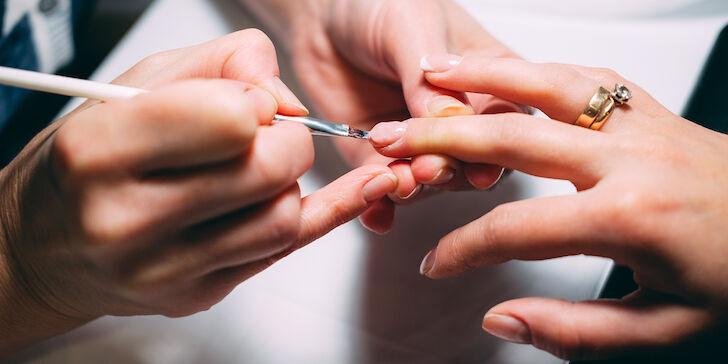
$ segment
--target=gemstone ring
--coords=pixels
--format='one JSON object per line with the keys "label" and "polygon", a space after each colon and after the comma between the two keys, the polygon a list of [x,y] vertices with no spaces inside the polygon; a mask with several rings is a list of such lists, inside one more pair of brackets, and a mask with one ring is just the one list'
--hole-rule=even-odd
{"label": "gemstone ring", "polygon": [[600,130],[617,107],[625,104],[633,97],[631,92],[624,84],[616,84],[613,90],[610,91],[602,87],[594,94],[589,104],[579,117],[575,123],[576,125],[594,130]]}

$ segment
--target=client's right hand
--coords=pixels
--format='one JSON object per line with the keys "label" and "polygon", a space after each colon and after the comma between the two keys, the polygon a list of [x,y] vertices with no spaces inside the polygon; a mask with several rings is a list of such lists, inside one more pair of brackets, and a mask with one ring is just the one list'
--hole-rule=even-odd
{"label": "client's right hand", "polygon": [[294,123],[270,124],[275,112],[297,113],[281,94],[289,91],[278,81],[274,48],[264,35],[256,31],[244,31],[207,44],[152,56],[116,81],[124,84],[153,90],[129,100],[115,100],[105,103],[89,102],[42,132],[0,176],[0,259],[0,355],[74,327],[103,315],[163,314],[169,316],[182,316],[205,310],[226,296],[234,287],[287,254],[353,218],[396,187],[396,178],[383,166],[362,167],[302,199],[296,180],[312,165],[314,151],[308,128]]}

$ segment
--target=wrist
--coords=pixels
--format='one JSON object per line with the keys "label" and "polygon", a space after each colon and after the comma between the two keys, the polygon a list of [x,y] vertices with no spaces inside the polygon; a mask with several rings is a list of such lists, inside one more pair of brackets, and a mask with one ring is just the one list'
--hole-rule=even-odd
{"label": "wrist", "polygon": [[[84,318],[80,315],[74,316],[62,313],[55,301],[60,299],[59,295],[51,293],[49,285],[43,283],[32,264],[26,264],[32,257],[44,255],[48,251],[34,242],[42,240],[39,233],[42,217],[38,210],[52,203],[46,198],[47,193],[31,187],[32,181],[38,182],[38,178],[31,178],[32,171],[42,169],[37,167],[37,160],[43,153],[39,151],[43,146],[31,143],[12,164],[0,172],[0,270],[0,338],[0,357],[21,349],[40,341],[70,330],[88,322],[92,318]],[[21,215],[33,216],[31,228],[24,228]],[[29,195],[33,195],[34,206],[26,206]],[[33,230],[37,234],[25,234],[25,230]],[[17,168],[24,165],[28,168]],[[45,261],[49,259],[39,259]]]}

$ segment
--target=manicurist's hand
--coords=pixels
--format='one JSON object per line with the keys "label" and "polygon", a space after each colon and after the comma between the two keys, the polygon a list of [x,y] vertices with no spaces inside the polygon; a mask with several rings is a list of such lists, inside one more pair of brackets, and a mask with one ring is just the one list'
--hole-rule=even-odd
{"label": "manicurist's hand", "polygon": [[302,125],[289,123],[270,124],[275,113],[304,114],[305,110],[280,80],[273,45],[259,30],[245,30],[200,46],[162,53],[146,59],[118,79],[116,83],[150,89],[150,93],[127,100],[86,103],[39,135],[0,175],[0,338],[0,355],[80,325],[102,315],[160,314],[174,317],[187,315],[210,308],[241,282],[264,269],[282,257],[361,213],[396,187],[396,178],[386,166],[360,167],[303,199],[296,181],[312,164],[314,151],[309,130]]}
{"label": "manicurist's hand", "polygon": [[[466,12],[451,0],[272,0],[264,1],[242,0],[264,20],[276,19],[268,24],[279,31],[280,39],[287,45],[298,77],[317,110],[326,119],[350,123],[367,130],[381,120],[401,120],[411,117],[438,117],[521,110],[517,105],[486,95],[447,90],[430,84],[424,79],[420,66],[422,56],[436,52],[454,52],[492,57],[516,57],[513,53],[489,34]],[[399,188],[361,217],[363,224],[376,232],[385,232],[392,226],[395,203],[408,203],[416,198],[423,185],[436,186],[441,189],[454,190],[468,187],[489,188],[500,178],[502,167],[470,163],[465,164],[441,154],[423,154],[411,159],[398,161],[380,156],[362,144],[347,140],[337,140],[337,145],[348,162],[354,166],[375,162],[390,166],[399,179]]]}
{"label": "manicurist's hand", "polygon": [[[505,302],[490,309],[482,324],[487,331],[510,341],[531,344],[566,359],[608,357],[629,351],[675,344],[721,323],[728,317],[728,205],[728,136],[705,129],[668,111],[644,91],[609,70],[555,64],[534,64],[519,60],[447,55],[442,54],[426,58],[433,67],[425,76],[432,85],[461,92],[482,92],[539,108],[554,120],[513,113],[441,119],[420,119],[376,125],[371,134],[373,143],[384,156],[399,158],[436,153],[445,154],[464,162],[497,164],[538,176],[569,180],[578,188],[578,194],[519,201],[500,205],[481,218],[444,236],[423,261],[421,272],[431,278],[453,277],[474,269],[515,259],[536,260],[580,254],[608,257],[633,269],[640,290],[622,299],[571,303],[557,299],[529,298]],[[600,131],[573,125],[600,86],[610,89],[617,83],[625,83],[634,95],[626,106],[617,107]]]}

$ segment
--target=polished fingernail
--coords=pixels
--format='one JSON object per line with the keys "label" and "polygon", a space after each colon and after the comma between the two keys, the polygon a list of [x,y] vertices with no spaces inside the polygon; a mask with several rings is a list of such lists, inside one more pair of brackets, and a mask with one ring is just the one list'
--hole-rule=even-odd
{"label": "polished fingernail", "polygon": [[420,63],[420,67],[423,71],[428,72],[445,72],[455,67],[461,63],[462,57],[457,55],[449,54],[437,54],[425,56],[421,59]]}
{"label": "polished fingernail", "polygon": [[486,190],[492,188],[498,184],[504,175],[505,171],[504,167],[503,169],[502,167],[499,175],[492,184],[485,188]]}
{"label": "polished fingernail", "polygon": [[420,267],[420,274],[423,275],[427,275],[431,270],[434,265],[436,256],[436,248],[431,249],[422,261]]}
{"label": "polished fingernail", "polygon": [[428,117],[443,117],[461,115],[471,115],[474,113],[472,108],[459,100],[453,97],[445,95],[439,95],[428,100],[426,105]]}
{"label": "polished fingernail", "polygon": [[403,201],[407,201],[412,199],[414,198],[422,191],[423,187],[421,184],[418,184],[409,194],[405,196],[401,196],[396,192],[395,192],[391,195],[396,199]]}
{"label": "polished fingernail", "polygon": [[444,168],[439,170],[437,174],[429,181],[422,183],[429,185],[436,185],[446,183],[450,181],[454,178],[455,172],[450,168]]}
{"label": "polished fingernail", "polygon": [[284,106],[288,107],[292,109],[289,113],[294,113],[297,115],[308,115],[309,111],[303,104],[295,95],[283,82],[279,77],[274,77],[274,83],[275,87],[281,99],[280,101],[281,105],[278,106]]}
{"label": "polished fingernail", "polygon": [[493,335],[504,340],[521,344],[531,344],[531,334],[529,328],[523,321],[508,315],[492,314],[489,313],[485,315],[482,326],[484,330]]}
{"label": "polished fingernail", "polygon": [[388,173],[377,176],[364,185],[362,192],[363,197],[367,203],[372,203],[382,198],[392,191],[397,187],[398,181],[397,177],[394,174]]}
{"label": "polished fingernail", "polygon": [[407,124],[403,122],[384,122],[376,124],[369,134],[370,141],[375,147],[380,148],[390,146],[403,137],[406,131]]}

